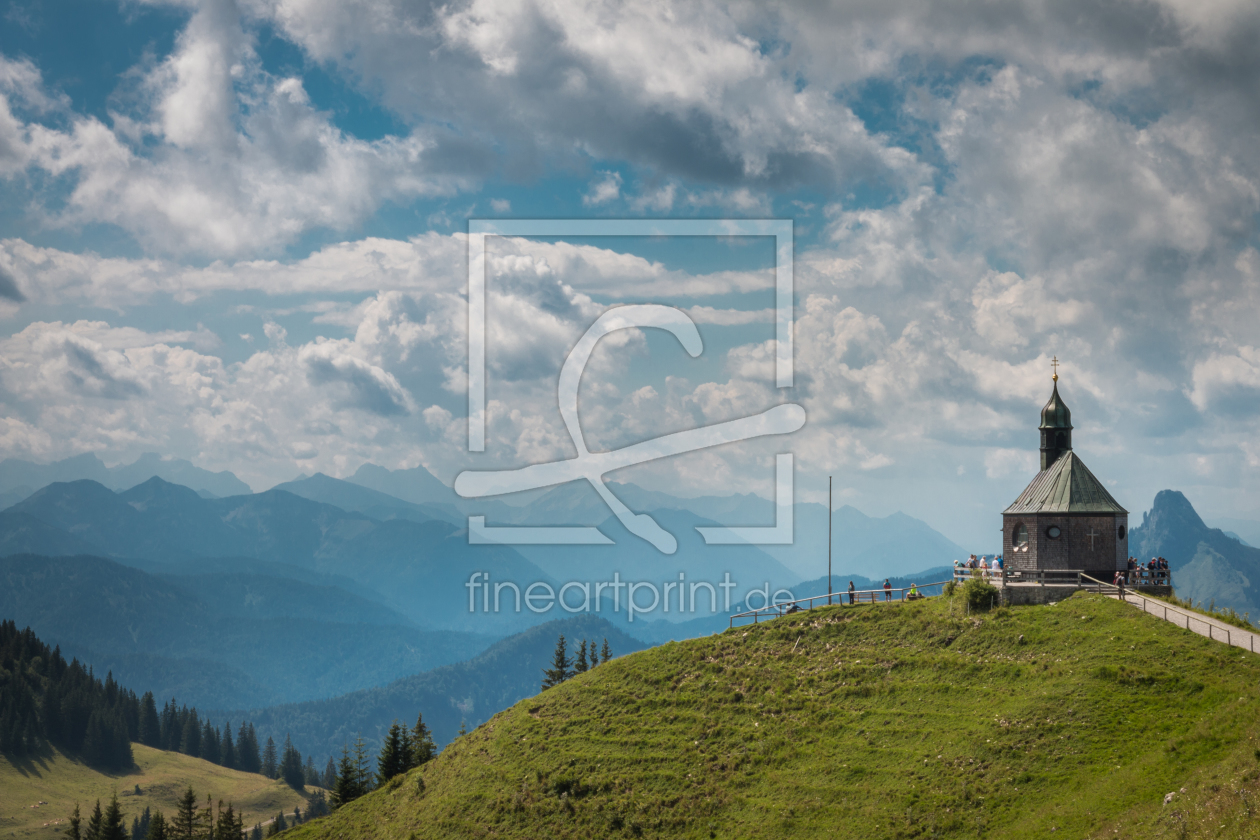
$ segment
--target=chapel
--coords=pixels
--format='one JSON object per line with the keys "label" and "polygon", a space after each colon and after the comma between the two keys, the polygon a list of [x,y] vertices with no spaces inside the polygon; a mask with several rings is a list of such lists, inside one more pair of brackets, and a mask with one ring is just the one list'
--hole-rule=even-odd
{"label": "chapel", "polygon": [[1073,450],[1071,412],[1059,393],[1056,357],[1052,393],[1041,413],[1040,434],[1040,471],[1014,502],[1003,513],[1003,556],[1007,570],[1028,572],[1051,570],[1082,571],[1100,580],[1111,582],[1115,572],[1127,568],[1128,548],[1127,511],[1116,501]]}

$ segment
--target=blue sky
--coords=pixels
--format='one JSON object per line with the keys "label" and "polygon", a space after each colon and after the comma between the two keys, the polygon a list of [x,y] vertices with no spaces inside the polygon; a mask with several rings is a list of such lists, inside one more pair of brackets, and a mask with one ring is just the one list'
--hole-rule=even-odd
{"label": "blue sky", "polygon": [[[110,463],[152,451],[235,472],[259,490],[304,471],[348,475],[366,460],[395,468],[423,463],[446,480],[473,462],[520,463],[565,457],[569,445],[554,408],[556,372],[569,346],[602,308],[620,302],[667,302],[693,314],[707,345],[702,358],[687,360],[669,336],[629,335],[600,350],[583,385],[584,424],[607,447],[756,412],[785,399],[805,405],[810,421],[793,439],[801,493],[816,500],[833,474],[842,500],[874,515],[906,510],[977,550],[991,550],[1000,512],[1033,474],[1036,414],[1049,392],[1049,357],[1059,356],[1079,453],[1136,515],[1161,488],[1177,487],[1214,516],[1260,519],[1260,296],[1257,12],[1253,4],[1008,3],[656,4],[468,0],[452,4],[283,0],[126,3],[6,2],[0,41],[0,455],[46,461],[94,450]],[[773,299],[769,240],[509,240],[491,248],[491,439],[485,457],[464,452],[465,230],[468,218],[645,218],[793,218],[796,233],[797,387],[783,393],[766,380]],[[616,478],[678,493],[771,492],[773,442],[638,467]]]}

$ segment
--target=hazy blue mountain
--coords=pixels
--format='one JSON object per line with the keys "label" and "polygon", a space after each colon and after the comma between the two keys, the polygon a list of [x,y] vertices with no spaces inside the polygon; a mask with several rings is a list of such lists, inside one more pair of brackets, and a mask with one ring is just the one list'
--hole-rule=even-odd
{"label": "hazy blue mountain", "polygon": [[462,720],[470,730],[503,709],[539,692],[543,669],[549,665],[558,636],[564,634],[573,654],[580,639],[594,640],[601,644],[606,637],[615,657],[645,648],[643,643],[622,633],[603,619],[586,615],[568,619],[551,621],[502,640],[473,659],[402,678],[391,684],[328,699],[248,711],[216,712],[215,717],[253,720],[261,740],[269,735],[279,741],[288,733],[299,751],[317,756],[317,765],[324,764],[318,757],[337,754],[345,743],[352,744],[359,733],[374,753],[393,720],[412,726],[421,712],[439,747],[455,737]]}
{"label": "hazy blue mountain", "polygon": [[98,546],[24,512],[9,510],[0,512],[0,556],[27,553],[36,553],[54,555],[67,555],[89,553],[100,553]]}
{"label": "hazy blue mountain", "polygon": [[1180,491],[1162,490],[1156,496],[1151,509],[1143,515],[1142,524],[1130,529],[1130,551],[1143,562],[1154,556],[1166,557],[1169,563],[1177,596],[1232,609],[1260,617],[1260,549],[1245,545],[1218,529],[1207,526],[1184,495]]}
{"label": "hazy blue mountain", "polygon": [[1211,519],[1211,527],[1220,528],[1226,533],[1253,547],[1260,547],[1260,521],[1234,518],[1225,518],[1217,517]]}
{"label": "hazy blue mountain", "polygon": [[[445,521],[393,519],[384,521],[281,491],[206,500],[190,489],[155,478],[117,494],[92,480],[51,484],[1,515],[0,528],[10,522],[17,534],[0,530],[0,545],[11,539],[24,550],[52,555],[63,553],[67,534],[92,553],[113,557],[197,565],[199,558],[236,556],[289,564],[326,574],[342,575],[372,589],[380,599],[423,625],[488,633],[514,632],[544,619],[528,612],[471,615],[468,611],[464,584],[473,571],[484,571],[500,581],[550,581],[549,576],[508,546],[469,546],[465,531]],[[46,534],[50,545],[39,546],[35,526],[20,514],[55,528]]]}
{"label": "hazy blue mountain", "polygon": [[256,619],[291,618],[335,623],[381,625],[417,626],[412,620],[378,602],[356,595],[336,586],[319,585],[254,573],[240,574],[208,573],[210,574],[160,575],[155,576],[182,590],[209,608],[213,614],[227,617]]}
{"label": "hazy blue mountain", "polygon": [[[49,642],[99,655],[91,664],[115,659],[121,667],[150,668],[145,685],[162,694],[189,680],[188,662],[210,661],[228,669],[242,686],[262,686],[263,696],[294,700],[326,696],[384,683],[403,675],[468,658],[494,641],[491,637],[445,631],[427,631],[411,626],[328,620],[309,616],[311,607],[338,597],[292,581],[246,581],[254,593],[270,592],[273,597],[250,603],[239,601],[242,591],[227,582],[180,578],[160,577],[98,557],[44,557],[20,555],[0,559],[0,615],[32,628]],[[343,592],[339,619],[361,618],[370,606]],[[165,660],[184,660],[184,666],[169,669],[163,679],[152,679]],[[180,701],[206,706],[212,697],[184,692]],[[283,586],[291,587],[294,604],[277,603],[275,593]]]}
{"label": "hazy blue mountain", "polygon": [[0,512],[28,497],[34,492],[35,488],[25,485],[19,486],[5,490],[0,490]]}
{"label": "hazy blue mountain", "polygon": [[330,504],[347,511],[359,512],[378,520],[401,519],[423,522],[435,519],[464,527],[466,522],[462,515],[451,511],[449,507],[440,508],[432,505],[415,504],[377,490],[348,481],[329,477],[321,472],[312,476],[304,477],[280,484],[272,489],[289,492],[309,500]]}
{"label": "hazy blue mountain", "polygon": [[458,498],[450,488],[422,466],[409,469],[391,470],[368,463],[361,466],[347,481],[414,504],[450,503]]}
{"label": "hazy blue mountain", "polygon": [[35,488],[40,488],[52,483],[91,480],[115,490],[130,488],[155,476],[218,497],[251,493],[252,489],[229,471],[213,472],[197,467],[185,459],[164,459],[156,453],[147,453],[131,464],[106,467],[94,453],[85,453],[50,464],[40,464],[18,459],[6,459],[0,462],[0,492],[25,490],[27,495]]}

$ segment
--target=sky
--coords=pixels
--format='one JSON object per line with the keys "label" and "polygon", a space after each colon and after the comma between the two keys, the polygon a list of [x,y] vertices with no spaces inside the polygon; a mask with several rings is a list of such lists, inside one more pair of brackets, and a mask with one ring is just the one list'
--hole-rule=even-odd
{"label": "sky", "polygon": [[[257,490],[315,471],[346,477],[367,461],[395,469],[423,464],[448,483],[462,470],[554,461],[575,452],[556,407],[556,378],[569,348],[614,303],[660,303],[684,309],[700,329],[705,352],[691,359],[666,332],[620,331],[602,340],[581,383],[582,427],[592,449],[611,448],[796,402],[809,418],[800,432],[631,467],[609,477],[683,495],[773,492],[774,454],[795,453],[797,498],[822,501],[831,475],[838,500],[872,515],[909,512],[973,551],[996,551],[1001,511],[1036,473],[1038,412],[1049,396],[1052,356],[1073,418],[1076,451],[1136,518],[1162,488],[1182,489],[1205,517],[1260,518],[1260,7],[1250,2],[671,2],[264,0],[182,2],[0,0],[0,456],[49,461],[92,450],[112,465],[150,451],[235,473]],[[792,219],[795,231],[795,384],[774,387],[774,247],[766,237],[490,238],[487,247],[487,442],[484,454],[467,452],[467,232],[469,219]]]}

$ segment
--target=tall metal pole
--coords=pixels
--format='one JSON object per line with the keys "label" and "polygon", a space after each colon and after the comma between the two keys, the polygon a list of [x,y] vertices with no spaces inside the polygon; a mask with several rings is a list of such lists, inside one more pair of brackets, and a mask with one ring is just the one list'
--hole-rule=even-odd
{"label": "tall metal pole", "polygon": [[832,603],[832,518],[832,477],[829,475],[828,510],[828,593],[829,597],[828,602],[830,606]]}

